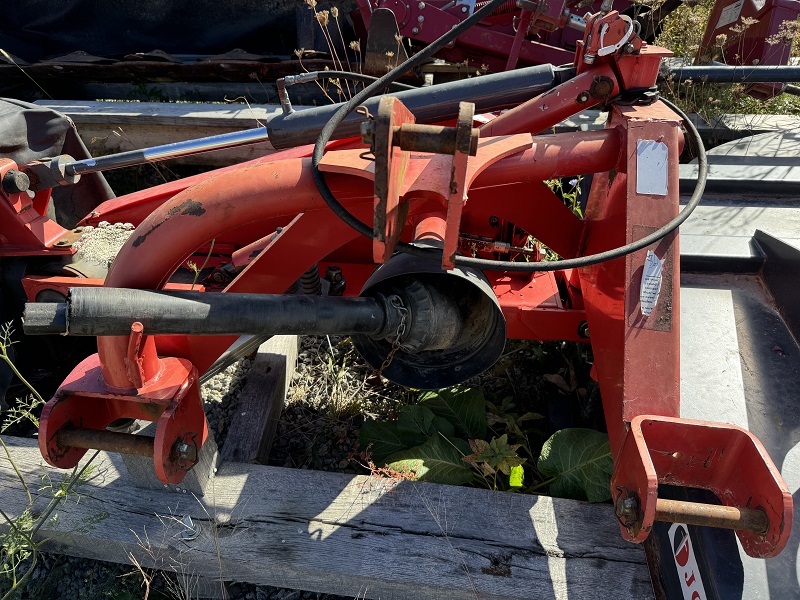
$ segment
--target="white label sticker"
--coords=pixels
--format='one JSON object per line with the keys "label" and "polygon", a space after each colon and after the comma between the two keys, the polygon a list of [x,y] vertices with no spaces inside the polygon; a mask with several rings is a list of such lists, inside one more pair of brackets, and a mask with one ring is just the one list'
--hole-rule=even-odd
{"label": "white label sticker", "polygon": [[739,17],[745,0],[737,0],[737,1],[727,6],[721,13],[715,28],[716,29],[726,26],[737,21]]}
{"label": "white label sticker", "polygon": [[640,299],[641,313],[645,316],[650,316],[657,303],[662,285],[662,279],[663,261],[658,258],[652,250],[648,250],[645,261],[640,289]]}
{"label": "white label sticker", "polygon": [[636,190],[637,194],[645,194],[667,196],[668,167],[668,149],[665,143],[652,140],[637,140],[637,159]]}
{"label": "white label sticker", "polygon": [[688,528],[685,524],[675,523],[670,528],[668,533],[681,589],[685,600],[706,600],[707,598],[694,552],[691,539],[688,532]]}

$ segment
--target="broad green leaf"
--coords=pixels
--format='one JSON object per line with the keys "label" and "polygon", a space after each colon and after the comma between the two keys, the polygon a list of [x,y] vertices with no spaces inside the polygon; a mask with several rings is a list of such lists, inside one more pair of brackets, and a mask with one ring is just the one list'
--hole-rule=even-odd
{"label": "broad green leaf", "polygon": [[586,500],[593,502],[602,502],[611,498],[610,487],[610,479],[613,472],[613,463],[607,434],[588,429],[575,429],[559,430],[544,443],[537,466],[539,471],[545,476],[555,478],[550,485],[550,491],[553,496]]}
{"label": "broad green leaf", "polygon": [[524,484],[524,468],[520,465],[516,465],[511,467],[509,479],[509,488],[521,488]]}
{"label": "broad green leaf", "polygon": [[462,459],[460,452],[438,433],[429,438],[425,443],[419,446],[393,454],[386,459],[389,467],[398,471],[414,471],[417,481],[423,481],[455,485],[460,485],[470,482],[472,478],[472,470]]}
{"label": "broad green leaf", "polygon": [[404,448],[410,448],[424,443],[435,431],[435,422],[437,418],[429,408],[415,405],[401,407],[396,429],[404,444]]}
{"label": "broad green leaf", "polygon": [[482,390],[471,388],[450,388],[432,392],[427,392],[420,397],[420,404],[430,409],[434,414],[447,420],[454,426],[456,435],[463,438],[480,439],[486,436],[487,423],[485,407],[485,399]]}
{"label": "broad green leaf", "polygon": [[381,465],[386,457],[393,453],[400,451],[408,447],[403,441],[400,436],[397,429],[397,422],[378,422],[371,419],[367,419],[362,426],[359,435],[360,446],[364,450],[371,446],[370,450],[372,459],[376,464]]}

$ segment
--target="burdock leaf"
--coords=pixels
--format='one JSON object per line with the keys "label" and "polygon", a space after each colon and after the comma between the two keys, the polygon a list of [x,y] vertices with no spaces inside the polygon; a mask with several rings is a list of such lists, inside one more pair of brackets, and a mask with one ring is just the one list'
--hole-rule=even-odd
{"label": "burdock leaf", "polygon": [[371,419],[367,419],[362,426],[359,435],[359,442],[362,449],[366,451],[369,447],[371,454],[371,459],[380,466],[386,457],[392,454],[408,447],[401,438],[397,429],[397,422],[378,422]]}
{"label": "burdock leaf", "polygon": [[462,460],[462,456],[456,448],[440,435],[433,435],[422,445],[393,454],[386,459],[389,468],[399,471],[413,471],[416,475],[416,480],[454,485],[460,485],[470,482],[472,478],[472,469]]}
{"label": "burdock leaf", "polygon": [[484,396],[482,390],[471,388],[450,388],[432,392],[427,392],[421,396],[420,403],[431,410],[434,414],[445,419],[454,425],[456,435],[463,438],[474,439],[480,439],[486,436],[487,423]]}
{"label": "burdock leaf", "polygon": [[550,492],[553,496],[586,500],[593,502],[602,502],[611,498],[610,479],[613,472],[613,462],[607,434],[588,429],[574,429],[559,430],[544,443],[537,465],[539,471],[545,476],[555,478],[550,485]]}

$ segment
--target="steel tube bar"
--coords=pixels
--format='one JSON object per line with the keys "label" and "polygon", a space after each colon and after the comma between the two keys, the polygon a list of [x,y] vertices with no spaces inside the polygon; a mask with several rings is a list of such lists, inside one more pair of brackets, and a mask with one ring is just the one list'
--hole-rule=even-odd
{"label": "steel tube bar", "polygon": [[690,66],[671,69],[670,73],[679,81],[694,79],[700,80],[705,83],[737,83],[744,82],[749,83],[796,82],[800,81],[800,66],[715,66]]}
{"label": "steel tube bar", "polygon": [[76,161],[66,165],[67,175],[80,175],[149,163],[157,162],[174,158],[268,141],[269,137],[266,126],[256,128],[162,145],[150,148],[119,153],[97,158],[92,158]]}
{"label": "steel tube bar", "polygon": [[152,458],[154,454],[154,448],[155,438],[148,436],[123,433],[104,430],[84,429],[63,429],[58,432],[58,445],[63,446],[88,449],[92,449],[143,456]]}
{"label": "steel tube bar", "polygon": [[765,512],[760,509],[750,509],[673,500],[658,498],[656,504],[655,520],[667,522],[678,522],[692,525],[713,527],[737,530],[747,530],[759,533],[766,533],[769,528],[769,521]]}

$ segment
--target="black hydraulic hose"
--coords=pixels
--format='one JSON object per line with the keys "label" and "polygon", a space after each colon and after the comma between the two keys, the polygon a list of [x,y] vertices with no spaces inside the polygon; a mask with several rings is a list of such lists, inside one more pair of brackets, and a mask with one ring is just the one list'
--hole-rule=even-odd
{"label": "black hydraulic hose", "polygon": [[[664,103],[681,117],[697,152],[698,166],[698,178],[690,200],[680,213],[668,223],[649,235],[635,242],[600,253],[565,260],[541,262],[521,262],[499,261],[460,256],[455,257],[456,265],[484,270],[497,270],[523,272],[542,272],[583,267],[613,260],[642,249],[658,241],[679,227],[690,216],[701,200],[704,191],[708,173],[708,162],[702,140],[698,131],[686,114],[669,100],[661,99]],[[326,146],[338,125],[360,104],[408,70],[415,68],[430,56],[445,46],[464,31],[504,4],[505,0],[492,0],[478,11],[415,55],[386,74],[355,95],[337,111],[321,131],[315,144],[312,159],[312,174],[319,192],[329,208],[348,225],[366,237],[373,239],[373,230],[354,216],[337,200],[326,183],[322,172],[319,167]],[[443,253],[439,249],[425,248],[398,241],[397,250],[422,258],[441,261]]]}

